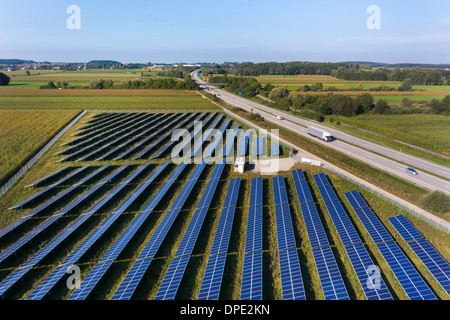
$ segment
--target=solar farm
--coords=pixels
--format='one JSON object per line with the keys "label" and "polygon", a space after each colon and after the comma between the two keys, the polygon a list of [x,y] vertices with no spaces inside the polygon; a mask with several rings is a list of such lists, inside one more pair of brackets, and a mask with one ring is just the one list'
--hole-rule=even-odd
{"label": "solar farm", "polygon": [[[23,197],[8,197],[9,205],[5,213],[12,218],[0,231],[0,296],[4,299],[42,300],[346,300],[445,300],[450,298],[450,266],[441,245],[428,237],[429,229],[416,219],[321,168],[298,163],[290,170],[264,176],[250,170],[242,174],[233,171],[232,157],[288,157],[288,149],[265,136],[255,136],[250,129],[224,112],[179,112],[177,113],[128,112],[88,113],[53,146],[44,161],[52,162],[51,171],[33,181],[26,175],[14,188],[25,190]],[[178,129],[186,129],[187,135],[174,137]],[[183,161],[177,163],[171,160],[184,153]],[[77,269],[80,273],[79,282],[73,280]]]}

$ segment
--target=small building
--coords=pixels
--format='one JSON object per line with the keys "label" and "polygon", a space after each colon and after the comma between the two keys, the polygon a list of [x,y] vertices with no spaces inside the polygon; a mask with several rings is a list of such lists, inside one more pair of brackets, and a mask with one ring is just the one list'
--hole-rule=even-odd
{"label": "small building", "polygon": [[240,173],[244,173],[245,161],[245,157],[236,157],[236,159],[234,165],[234,169],[235,173],[236,171]]}

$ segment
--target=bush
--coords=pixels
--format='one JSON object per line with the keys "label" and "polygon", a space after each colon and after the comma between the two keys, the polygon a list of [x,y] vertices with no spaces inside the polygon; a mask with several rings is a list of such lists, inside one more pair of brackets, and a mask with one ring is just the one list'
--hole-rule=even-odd
{"label": "bush", "polygon": [[0,85],[8,85],[10,81],[10,77],[5,74],[0,72]]}
{"label": "bush", "polygon": [[422,200],[422,204],[425,209],[431,211],[435,213],[440,214],[450,213],[450,196],[443,192],[439,191],[433,191]]}

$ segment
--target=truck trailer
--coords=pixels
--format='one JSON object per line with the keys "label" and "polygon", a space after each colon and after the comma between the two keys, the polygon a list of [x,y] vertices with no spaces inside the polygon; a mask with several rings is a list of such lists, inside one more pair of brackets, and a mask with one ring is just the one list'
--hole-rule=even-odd
{"label": "truck trailer", "polygon": [[308,126],[307,129],[307,133],[322,140],[327,142],[331,141],[331,137],[332,138],[330,133],[322,129],[312,126]]}

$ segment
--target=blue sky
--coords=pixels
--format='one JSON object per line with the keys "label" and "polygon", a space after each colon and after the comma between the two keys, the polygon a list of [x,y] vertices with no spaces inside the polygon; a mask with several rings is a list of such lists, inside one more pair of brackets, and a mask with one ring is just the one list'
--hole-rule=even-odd
{"label": "blue sky", "polygon": [[[313,1],[271,0],[184,1],[172,0],[123,1],[77,0],[2,0],[0,6],[0,58],[14,58],[51,61],[80,62],[96,59],[110,59],[125,62],[198,62],[251,61],[255,62],[276,61],[359,61],[431,63],[450,63],[450,0],[409,1],[361,0],[317,0]],[[70,30],[66,27],[67,7],[72,4],[78,5],[81,11],[81,30]],[[366,11],[369,5],[379,5],[381,12],[381,30],[367,29],[366,22],[370,15]]]}

